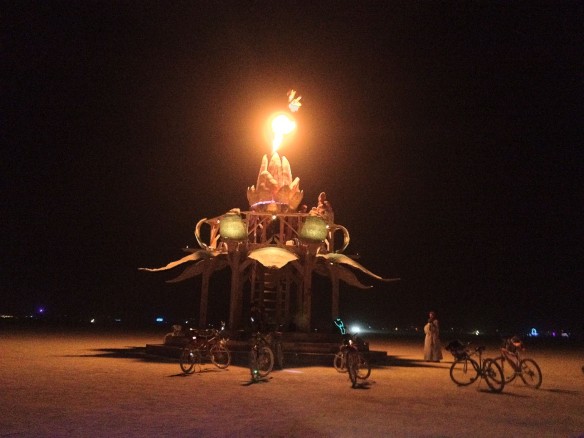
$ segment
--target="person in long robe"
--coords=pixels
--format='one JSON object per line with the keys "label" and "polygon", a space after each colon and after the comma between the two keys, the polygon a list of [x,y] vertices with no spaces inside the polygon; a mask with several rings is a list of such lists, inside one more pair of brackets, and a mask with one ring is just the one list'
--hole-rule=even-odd
{"label": "person in long robe", "polygon": [[439,336],[439,322],[436,316],[436,312],[432,311],[429,314],[429,318],[427,323],[424,327],[425,338],[424,347],[424,361],[438,362],[443,359],[441,343]]}

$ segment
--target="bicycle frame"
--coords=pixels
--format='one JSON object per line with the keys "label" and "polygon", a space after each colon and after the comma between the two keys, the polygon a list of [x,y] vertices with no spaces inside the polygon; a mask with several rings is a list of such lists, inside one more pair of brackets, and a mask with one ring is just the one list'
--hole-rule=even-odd
{"label": "bicycle frame", "polygon": [[500,364],[506,384],[512,382],[518,375],[527,387],[528,386],[535,389],[540,388],[542,381],[542,375],[540,367],[533,359],[522,357],[521,353],[524,349],[523,344],[519,341],[513,347],[517,347],[516,351],[510,351],[507,347],[509,340],[505,347],[501,348],[501,356],[495,360]]}
{"label": "bicycle frame", "polygon": [[227,368],[231,361],[231,354],[226,346],[227,340],[223,335],[224,323],[221,330],[213,329],[201,331],[195,330],[191,330],[191,338],[182,350],[179,361],[181,368],[185,374],[191,374],[195,369],[199,369],[204,357],[210,359],[213,364],[221,369]]}
{"label": "bicycle frame", "polygon": [[502,348],[501,351],[506,363],[510,364],[514,372],[520,372],[520,369],[519,364],[521,359],[519,353],[517,352],[511,352],[506,349],[507,348]]}
{"label": "bicycle frame", "polygon": [[496,392],[501,392],[505,384],[505,380],[501,368],[494,359],[488,358],[483,359],[484,346],[480,346],[471,351],[468,343],[464,348],[463,352],[458,351],[458,356],[450,368],[450,376],[453,382],[460,386],[466,386],[473,383],[479,378],[484,378],[491,391]]}
{"label": "bicycle frame", "polygon": [[[333,365],[338,372],[349,372],[349,377],[354,388],[357,384],[357,380],[365,380],[370,376],[371,368],[367,360],[363,356],[358,347],[355,335],[351,335],[346,332],[343,336],[343,341],[339,348],[339,352],[334,356]],[[353,358],[351,363],[351,357]]]}
{"label": "bicycle frame", "polygon": [[269,336],[265,337],[258,331],[253,334],[252,345],[250,352],[250,361],[249,366],[252,379],[254,382],[266,377],[272,371],[274,364],[274,355],[270,345]]}
{"label": "bicycle frame", "polygon": [[227,342],[227,339],[223,338],[220,331],[216,329],[213,329],[209,332],[203,332],[195,331],[191,338],[188,345],[195,349],[195,348],[208,353],[213,346],[218,343],[224,346]]}

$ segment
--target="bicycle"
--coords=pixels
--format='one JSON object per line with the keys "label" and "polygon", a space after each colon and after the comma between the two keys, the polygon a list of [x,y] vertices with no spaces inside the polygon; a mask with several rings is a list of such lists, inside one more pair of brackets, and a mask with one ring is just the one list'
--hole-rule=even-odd
{"label": "bicycle", "polygon": [[194,372],[198,365],[199,369],[204,357],[209,359],[218,369],[225,369],[231,364],[231,354],[229,350],[226,346],[228,339],[223,336],[225,325],[224,321],[220,330],[215,329],[203,330],[191,330],[190,336],[190,340],[181,352],[179,361],[181,369],[186,375]]}
{"label": "bicycle", "polygon": [[265,337],[274,355],[274,366],[278,369],[282,370],[284,367],[284,354],[283,347],[281,339],[282,333],[276,331],[268,333]]}
{"label": "bicycle", "polygon": [[252,345],[249,358],[249,365],[252,381],[256,382],[268,376],[272,370],[274,365],[274,355],[272,350],[270,347],[270,340],[263,336],[258,330],[252,336]]}
{"label": "bicycle", "polygon": [[[471,350],[470,343],[464,345],[457,341],[453,341],[445,348],[452,353],[455,359],[450,369],[450,376],[452,381],[460,386],[466,386],[475,382],[479,377],[484,378],[491,391],[498,393],[502,391],[505,385],[505,382],[501,368],[494,359],[488,358],[483,359],[482,356],[485,346],[479,346]],[[474,360],[473,356],[478,356],[478,360]]]}
{"label": "bicycle", "polygon": [[364,357],[359,348],[359,339],[354,335],[346,333],[343,336],[343,341],[339,348],[339,352],[336,353],[333,361],[333,365],[336,370],[342,373],[347,372],[354,388],[357,384],[358,380],[365,380],[371,375],[371,368],[369,363]]}
{"label": "bicycle", "polygon": [[502,355],[495,359],[501,368],[506,384],[511,383],[518,375],[526,386],[536,389],[539,388],[542,382],[542,373],[540,367],[533,359],[521,357],[520,352],[526,350],[521,340],[515,336],[506,340],[504,347],[501,350]]}
{"label": "bicycle", "polygon": [[[333,361],[333,365],[336,370],[341,373],[347,372],[346,362],[346,358],[347,344],[348,340],[344,339],[342,344],[339,347],[339,351],[335,355]],[[346,336],[350,336],[352,342],[356,344],[357,347],[360,351],[360,346],[363,345],[363,341],[355,335],[343,335]],[[365,375],[364,373],[361,378],[365,379],[369,377],[370,371],[370,366],[369,369],[369,373]]]}

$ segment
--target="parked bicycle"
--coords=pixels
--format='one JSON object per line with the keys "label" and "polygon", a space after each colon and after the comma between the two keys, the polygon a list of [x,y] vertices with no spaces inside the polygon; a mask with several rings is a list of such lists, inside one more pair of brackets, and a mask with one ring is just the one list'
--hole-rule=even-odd
{"label": "parked bicycle", "polygon": [[252,381],[256,382],[263,378],[267,377],[272,370],[274,365],[274,354],[270,346],[272,342],[258,331],[252,335],[252,345],[249,358],[249,365]]}
{"label": "parked bicycle", "polygon": [[501,368],[493,358],[481,358],[486,347],[482,346],[471,348],[470,343],[463,344],[458,341],[453,341],[447,345],[446,349],[452,353],[455,359],[450,369],[450,376],[453,382],[460,386],[466,386],[475,382],[479,377],[484,378],[488,386],[492,392],[500,392],[504,389],[505,382]]}
{"label": "parked bicycle", "polygon": [[495,359],[501,368],[506,384],[512,382],[518,375],[525,385],[535,389],[539,388],[542,382],[542,375],[540,367],[533,359],[521,357],[520,352],[525,350],[523,343],[518,337],[515,336],[506,340],[504,346],[501,350],[502,355]]}
{"label": "parked bicycle", "polygon": [[351,383],[353,388],[357,386],[358,382],[366,380],[371,375],[371,368],[369,363],[359,349],[356,336],[346,333],[343,336],[343,341],[339,348],[339,352],[334,357],[333,365],[338,372],[348,372]]}
{"label": "parked bicycle", "polygon": [[365,343],[355,335],[347,333],[344,323],[341,318],[336,318],[333,322],[339,329],[343,338],[340,347],[333,360],[333,367],[339,372],[348,372],[353,388],[356,387],[359,380],[365,380],[371,375],[371,369],[370,365],[361,352],[359,346],[363,347]]}
{"label": "parked bicycle", "polygon": [[179,361],[181,369],[186,375],[194,372],[196,368],[200,366],[204,360],[208,358],[215,366],[221,369],[225,369],[230,365],[231,359],[231,354],[226,345],[228,340],[224,335],[225,323],[222,322],[221,330],[214,329],[200,330],[191,330],[189,335],[190,339],[181,352]]}
{"label": "parked bicycle", "polygon": [[283,333],[276,331],[268,333],[265,337],[274,355],[274,366],[280,370],[284,368],[284,353],[283,346],[281,338]]}

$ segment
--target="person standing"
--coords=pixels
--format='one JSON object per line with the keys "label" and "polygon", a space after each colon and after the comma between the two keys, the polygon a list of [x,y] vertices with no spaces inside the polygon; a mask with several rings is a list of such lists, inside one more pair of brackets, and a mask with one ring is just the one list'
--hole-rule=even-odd
{"label": "person standing", "polygon": [[430,310],[429,314],[429,318],[427,323],[424,327],[425,338],[424,347],[424,360],[426,361],[439,362],[443,357],[442,355],[441,344],[439,336],[439,323],[436,317],[436,312]]}

